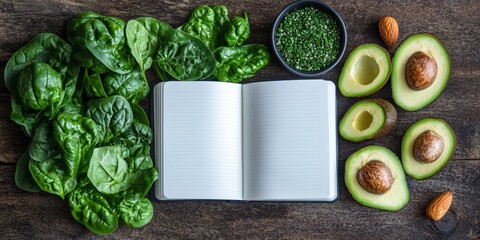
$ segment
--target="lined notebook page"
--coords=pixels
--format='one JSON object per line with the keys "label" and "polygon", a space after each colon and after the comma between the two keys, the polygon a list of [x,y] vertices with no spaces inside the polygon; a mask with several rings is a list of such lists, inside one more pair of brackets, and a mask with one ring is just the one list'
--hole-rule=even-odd
{"label": "lined notebook page", "polygon": [[264,82],[246,84],[243,89],[244,153],[244,194],[246,200],[295,200],[330,201],[335,199],[337,195],[336,120],[335,87],[332,82],[319,80],[294,80],[292,81]]}
{"label": "lined notebook page", "polygon": [[217,82],[173,82],[164,83],[163,92],[163,166],[162,172],[163,179],[163,196],[169,199],[242,199],[242,170],[241,91],[241,85],[237,84]]}

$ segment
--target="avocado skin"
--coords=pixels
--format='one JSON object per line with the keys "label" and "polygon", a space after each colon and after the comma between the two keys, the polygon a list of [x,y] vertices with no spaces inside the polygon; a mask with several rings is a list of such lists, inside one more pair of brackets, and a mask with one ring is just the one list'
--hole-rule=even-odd
{"label": "avocado skin", "polygon": [[394,106],[388,101],[383,99],[377,98],[370,99],[376,102],[382,106],[385,112],[386,118],[384,125],[378,133],[372,138],[373,140],[378,139],[384,136],[393,130],[396,124],[397,118],[397,112]]}

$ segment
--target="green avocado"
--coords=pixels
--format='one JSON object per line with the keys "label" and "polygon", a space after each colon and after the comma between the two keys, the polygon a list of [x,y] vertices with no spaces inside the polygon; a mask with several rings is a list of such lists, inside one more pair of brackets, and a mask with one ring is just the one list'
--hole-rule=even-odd
{"label": "green avocado", "polygon": [[392,65],[389,53],[384,48],[377,44],[367,43],[358,46],[350,53],[343,67],[339,78],[338,87],[343,96],[348,97],[361,97],[373,94],[384,86],[390,76]]}
{"label": "green avocado", "polygon": [[[410,197],[410,193],[407,184],[405,174],[399,159],[392,151],[384,147],[372,145],[365,147],[350,155],[346,162],[345,173],[345,181],[347,189],[355,200],[359,203],[365,206],[388,211],[398,211],[408,204]],[[390,174],[390,188],[382,193],[374,193],[364,188],[361,182],[361,171],[372,162],[380,162],[389,169]],[[377,172],[373,171],[366,175],[374,179],[377,177],[381,178],[383,174],[374,174]],[[377,184],[372,185],[376,186]]]}
{"label": "green avocado", "polygon": [[[391,80],[392,93],[394,102],[400,107],[408,111],[416,111],[425,107],[437,99],[444,89],[448,81],[450,73],[450,57],[445,47],[434,35],[425,33],[418,33],[410,36],[401,43],[397,49],[393,58],[393,66]],[[407,64],[410,60],[412,56],[419,52],[424,53],[436,62],[436,67],[431,85],[421,90],[412,88],[407,81]],[[420,69],[425,66],[420,63],[417,67],[411,69]],[[422,72],[416,72],[421,76]]]}
{"label": "green avocado", "polygon": [[342,137],[353,142],[358,142],[369,139],[377,139],[382,137],[391,131],[395,126],[397,115],[395,108],[391,103],[383,99],[377,98],[373,98],[360,101],[351,106],[344,115],[339,124],[339,132]]}
{"label": "green avocado", "polygon": [[[408,128],[403,138],[401,151],[402,163],[406,174],[416,179],[426,179],[431,177],[441,170],[450,159],[454,152],[456,144],[456,137],[454,132],[447,122],[438,118],[425,118],[416,122]],[[443,147],[438,157],[429,163],[422,161],[416,159],[414,152],[417,150],[428,151],[428,149],[415,149],[416,145],[415,143],[421,134],[431,130],[443,138]]]}

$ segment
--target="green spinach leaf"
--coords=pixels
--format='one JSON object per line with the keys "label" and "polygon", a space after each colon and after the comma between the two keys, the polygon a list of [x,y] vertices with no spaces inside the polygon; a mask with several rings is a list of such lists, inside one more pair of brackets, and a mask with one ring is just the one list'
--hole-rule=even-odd
{"label": "green spinach leaf", "polygon": [[88,68],[92,73],[96,73],[103,74],[112,71],[99,60],[85,47],[85,49],[79,49],[79,45],[73,45],[74,50],[73,53],[73,58],[81,67]]}
{"label": "green spinach leaf", "polygon": [[214,44],[210,48],[212,51],[217,48],[226,45],[224,36],[228,26],[230,22],[230,20],[228,16],[228,10],[225,6],[221,5],[217,5],[212,7],[213,12],[214,10],[215,16],[215,25],[214,23],[212,28],[213,32],[213,36],[214,38],[213,40]]}
{"label": "green spinach leaf", "polygon": [[38,186],[43,190],[50,193],[55,194],[63,198],[76,187],[76,177],[68,174],[68,170],[63,160],[59,147],[54,140],[51,122],[47,119],[43,118],[36,129],[35,133],[29,148],[25,154],[28,159],[26,163],[28,167],[30,175],[35,181]]}
{"label": "green spinach leaf", "polygon": [[12,111],[10,117],[14,122],[20,125],[22,130],[27,136],[31,138],[33,135],[36,124],[42,113],[42,112],[30,110],[21,105],[19,97],[16,94],[12,93],[11,99],[11,103]]}
{"label": "green spinach leaf", "polygon": [[123,159],[126,157],[125,152],[120,146],[105,146],[107,147],[94,148],[87,175],[90,180],[99,192],[107,194],[115,194],[128,189],[131,185],[131,176],[128,171],[128,163]]}
{"label": "green spinach leaf", "polygon": [[67,37],[69,41],[72,45],[74,51],[73,57],[78,64],[83,67],[88,68],[92,71],[98,73],[105,73],[111,71],[91,53],[86,46],[85,43],[84,35],[80,35],[76,32],[80,32],[79,28],[81,28],[90,21],[101,15],[91,11],[87,11],[80,14],[67,22]]}
{"label": "green spinach leaf", "polygon": [[107,197],[99,192],[90,185],[84,186],[86,187],[77,188],[69,195],[68,200],[72,215],[74,219],[85,226],[94,233],[105,235],[113,232],[118,227],[118,220],[109,201],[108,201]]}
{"label": "green spinach leaf", "polygon": [[257,71],[267,66],[270,60],[269,50],[263,44],[252,44],[250,45],[246,45],[239,47],[221,47],[215,50],[214,54],[218,64],[215,75],[218,80],[226,82],[233,82],[237,83],[243,80],[254,76]]}
{"label": "green spinach leaf", "polygon": [[20,158],[17,162],[15,174],[15,182],[17,186],[21,189],[25,191],[32,192],[39,192],[42,190],[41,189],[35,181],[32,176],[29,169],[30,156],[29,155],[29,147],[27,150]]}
{"label": "green spinach leaf", "polygon": [[86,69],[84,73],[84,86],[86,95],[90,98],[107,97],[107,95],[104,89],[102,82],[101,77],[99,73],[94,73],[90,75],[88,73],[88,69]]}
{"label": "green spinach leaf", "polygon": [[126,33],[127,43],[133,56],[139,65],[143,78],[146,79],[145,75],[145,71],[151,67],[153,60],[152,58],[161,42],[173,31],[173,28],[167,23],[161,20],[149,17],[140,17],[142,18],[133,19],[128,21],[126,27]]}
{"label": "green spinach leaf", "polygon": [[152,140],[153,136],[152,129],[147,125],[143,124],[136,120],[134,120],[130,128],[119,136],[111,140],[107,145],[116,145],[123,146],[129,148],[139,144],[150,144]]}
{"label": "green spinach leaf", "polygon": [[176,79],[181,80],[198,80],[207,78],[212,74],[216,66],[215,58],[207,46],[199,39],[180,30],[174,30],[172,34],[161,44],[154,58],[155,64],[161,69]]}
{"label": "green spinach leaf", "polygon": [[83,101],[81,97],[73,97],[64,105],[59,113],[81,114],[83,114],[84,109],[83,108]]}
{"label": "green spinach leaf", "polygon": [[55,140],[61,150],[65,164],[69,174],[73,177],[76,177],[79,169],[83,168],[88,165],[90,158],[89,152],[94,148],[101,138],[102,130],[94,121],[79,114],[62,113],[58,115],[53,124],[53,131]]}
{"label": "green spinach leaf", "polygon": [[123,96],[128,101],[135,104],[148,95],[149,91],[149,87],[147,81],[143,78],[140,69],[135,69],[129,73],[125,74],[120,74],[113,72],[107,74],[104,79],[104,87],[105,91],[108,96],[117,95]]}
{"label": "green spinach leaf", "polygon": [[88,108],[86,112],[86,117],[90,118],[96,122],[102,129],[103,143],[107,143],[113,138],[118,136],[129,129],[132,123],[133,119],[133,113],[131,109],[130,105],[126,99],[121,96],[117,95],[90,101]]}
{"label": "green spinach leaf", "polygon": [[133,175],[133,178],[131,187],[124,192],[120,193],[126,196],[134,196],[141,197],[146,196],[153,184],[158,178],[158,171],[156,168],[152,167],[150,168],[136,171]]}
{"label": "green spinach leaf", "polygon": [[74,91],[71,97],[63,106],[60,110],[59,113],[60,113],[83,114],[84,110],[83,104],[84,106],[83,99],[84,85],[85,79],[81,77],[79,77],[75,84],[76,84]]}
{"label": "green spinach leaf", "polygon": [[[130,72],[133,68],[134,64],[133,59],[129,53],[126,44],[125,30],[126,24],[121,18],[104,16],[94,12],[85,12],[70,20],[67,24],[67,32],[68,38],[76,48],[83,50],[88,49],[93,56],[111,70],[120,74],[124,74]],[[93,65],[93,61],[88,61],[87,63],[83,62],[82,65]],[[83,57],[88,57],[88,54],[83,53]]]}
{"label": "green spinach leaf", "polygon": [[[29,65],[22,70],[18,78],[18,93],[23,105],[33,110],[42,111],[40,110],[45,110],[49,107],[53,108],[55,102],[60,102],[60,94],[63,89],[61,76],[52,68],[47,63],[37,62]],[[55,115],[54,109],[48,109],[50,115]]]}
{"label": "green spinach leaf", "polygon": [[133,113],[133,119],[145,125],[150,126],[150,121],[145,111],[140,105],[131,103],[130,105]]}
{"label": "green spinach leaf", "polygon": [[244,14],[244,18],[238,16],[233,19],[228,25],[227,30],[225,34],[225,40],[227,44],[227,46],[231,47],[234,46],[240,46],[249,38],[250,34],[250,30],[248,18],[248,17],[245,11]]}
{"label": "green spinach leaf", "polygon": [[78,77],[80,72],[80,68],[77,64],[72,61],[69,65],[68,65],[66,74],[64,75],[63,80],[64,91],[61,92],[60,99],[61,99],[58,103],[53,106],[54,111],[53,112],[57,113],[59,109],[60,109],[68,102],[69,102],[72,96],[75,92],[76,90],[76,86],[78,81]]}
{"label": "green spinach leaf", "polygon": [[149,223],[153,216],[154,209],[152,203],[146,198],[142,198],[138,199],[134,198],[128,198],[121,201],[119,205],[117,205],[117,211],[119,215],[120,220],[127,226],[136,228],[141,227]]}
{"label": "green spinach leaf", "polygon": [[121,194],[127,196],[132,196],[143,197],[146,195],[153,184],[158,178],[158,173],[157,169],[153,166],[153,162],[150,156],[150,146],[147,144],[137,144],[137,145],[130,147],[130,151],[129,156],[126,160],[128,164],[129,171],[131,175],[131,187]]}
{"label": "green spinach leaf", "polygon": [[224,6],[218,6],[210,7],[206,5],[200,5],[194,9],[188,22],[180,27],[183,31],[202,40],[212,51],[218,47],[224,45],[224,35],[227,25],[229,21],[227,8]]}
{"label": "green spinach leaf", "polygon": [[76,178],[71,176],[68,172],[61,157],[56,157],[42,162],[30,160],[29,163],[29,168],[32,176],[35,181],[42,190],[59,196],[63,199],[69,193],[75,188],[76,184]]}
{"label": "green spinach leaf", "polygon": [[125,145],[129,147],[133,146],[137,144],[150,144],[152,140],[153,136],[153,134],[152,130],[149,126],[142,123],[138,121],[134,120],[129,131],[127,131],[120,135],[120,138],[122,138]]}
{"label": "green spinach leaf", "polygon": [[135,172],[141,170],[145,170],[153,167],[153,162],[150,156],[150,148],[149,144],[138,144],[136,145],[131,147],[130,150],[129,157],[127,160],[129,168],[132,172]]}
{"label": "green spinach leaf", "polygon": [[35,133],[31,142],[28,152],[30,159],[41,162],[58,157],[61,153],[58,146],[54,140],[53,129],[51,122],[46,119],[42,119],[39,124],[36,128]]}

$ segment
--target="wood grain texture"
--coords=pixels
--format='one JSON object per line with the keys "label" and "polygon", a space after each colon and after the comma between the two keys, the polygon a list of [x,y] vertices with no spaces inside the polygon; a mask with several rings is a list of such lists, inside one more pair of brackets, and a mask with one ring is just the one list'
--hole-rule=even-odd
{"label": "wood grain texture", "polygon": [[10,109],[10,96],[6,94],[2,94],[0,97],[0,163],[16,163],[20,156],[24,152],[28,145],[30,140],[24,135],[19,126],[10,120],[11,107]]}
{"label": "wood grain texture", "polygon": [[[448,85],[437,101],[417,112],[406,112],[398,108],[397,126],[390,134],[378,140],[353,143],[339,138],[339,168],[341,192],[340,199],[333,203],[226,202],[222,201],[202,202],[178,202],[154,203],[155,215],[151,223],[141,229],[133,229],[122,226],[107,238],[116,239],[142,239],[161,238],[166,239],[235,238],[358,239],[480,239],[480,134],[480,108],[478,99],[480,88],[480,42],[478,36],[480,29],[480,3],[474,0],[380,1],[371,0],[355,1],[325,0],[327,4],[333,6],[344,19],[348,29],[347,51],[339,65],[321,78],[337,80],[348,53],[360,44],[370,42],[385,46],[378,35],[377,22],[384,15],[394,16],[399,24],[399,43],[411,34],[422,32],[432,32],[444,43],[451,57],[452,71]],[[411,195],[409,206],[398,212],[390,213],[364,207],[355,202],[346,189],[342,179],[346,159],[350,154],[364,146],[374,144],[386,146],[399,155],[403,135],[408,127],[416,121],[425,117],[441,117],[451,124],[457,136],[458,143],[453,158],[440,173],[430,179],[422,181],[408,179]],[[0,80],[0,195],[0,235],[4,239],[100,238],[73,220],[65,201],[46,193],[34,194],[23,192],[14,185],[14,163],[26,148],[29,141],[10,119],[10,95],[0,74]],[[181,1],[125,0],[116,1],[58,0],[51,1],[31,0],[0,0],[0,71],[2,72],[10,56],[33,36],[41,32],[53,32],[65,38],[65,26],[68,19],[83,11],[90,10],[127,19],[143,16],[150,16],[162,19],[177,27],[187,20],[194,7],[201,4],[215,4],[219,1]],[[276,16],[289,1],[285,0],[276,1],[256,0],[240,1],[229,0],[221,2],[228,7],[231,17],[247,11],[253,33],[247,43],[263,43],[270,47],[271,28]],[[452,209],[457,214],[459,222],[455,230],[449,233],[440,233],[423,213],[428,203],[438,193],[451,190],[454,194]],[[299,78],[284,70],[273,56],[270,65],[246,82],[278,79],[295,79]],[[338,110],[337,115],[338,121],[350,106],[361,99],[345,98],[337,91]],[[389,82],[383,89],[372,95],[392,101]],[[153,84],[158,80],[150,73],[150,80]],[[148,101],[143,101],[143,106],[148,107]]]}
{"label": "wood grain texture", "polygon": [[[448,164],[447,168],[431,179],[422,181],[407,179],[411,194],[410,203],[403,209],[397,212],[386,212],[364,207],[354,201],[342,184],[340,199],[333,203],[298,203],[199,201],[155,203],[155,216],[151,223],[139,229],[133,229],[120,226],[109,238],[121,239],[158,237],[166,239],[177,238],[186,239],[221,238],[300,238],[339,239],[337,238],[379,239],[388,236],[389,239],[460,239],[480,237],[480,227],[478,223],[480,216],[478,199],[480,198],[480,161],[456,161]],[[80,237],[91,238],[97,237],[82,226],[74,221],[69,212],[67,204],[59,198],[43,193],[32,194],[21,191],[14,184],[14,166],[0,166],[0,182],[3,186],[0,190],[0,217],[2,224],[0,235],[11,239],[26,238],[76,238]],[[453,191],[454,197],[451,210],[456,212],[459,223],[453,232],[446,234],[438,231],[424,213],[429,201],[443,191]]]}

